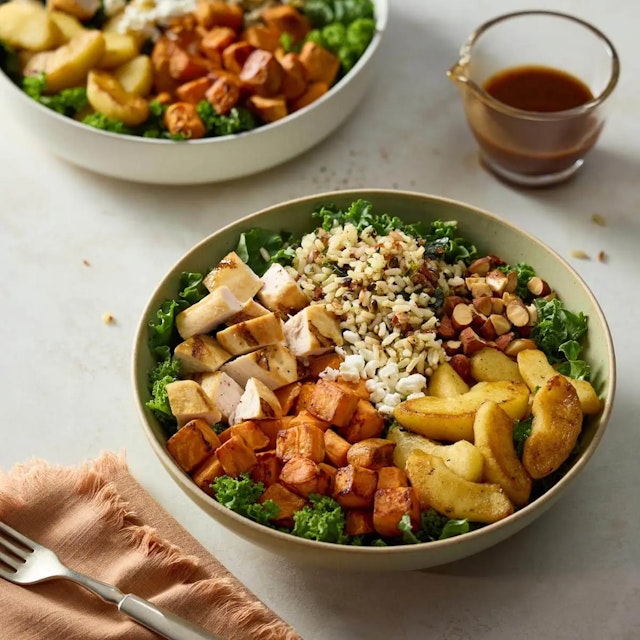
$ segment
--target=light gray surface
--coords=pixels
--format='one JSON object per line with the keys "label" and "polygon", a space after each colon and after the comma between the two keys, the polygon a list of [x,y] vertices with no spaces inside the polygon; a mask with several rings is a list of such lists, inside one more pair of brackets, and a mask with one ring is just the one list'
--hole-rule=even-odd
{"label": "light gray surface", "polygon": [[[615,42],[622,60],[622,78],[611,103],[611,115],[599,144],[574,182],[546,191],[517,190],[500,183],[478,165],[474,141],[466,128],[457,91],[444,75],[466,34],[486,18],[530,5],[523,1],[459,0],[447,3],[395,0],[376,81],[358,112],[329,140],[307,154],[270,172],[227,184],[189,188],[160,188],[129,184],[86,173],[46,154],[15,126],[0,104],[0,246],[2,322],[0,326],[3,436],[0,446],[0,470],[37,456],[62,465],[77,464],[103,450],[125,451],[134,476],[242,581],[309,640],[466,639],[634,639],[640,637],[640,500],[638,464],[638,395],[636,387],[640,309],[635,281],[640,263],[640,97],[637,41],[640,7],[634,0],[545,2],[539,6],[572,12],[595,23]],[[223,224],[267,205],[313,192],[358,187],[399,187],[452,197],[495,212],[538,236],[571,262],[597,296],[610,323],[618,356],[618,391],[611,422],[600,449],[581,478],[555,507],[523,533],[473,558],[429,572],[362,576],[298,569],[226,533],[183,497],[150,451],[137,421],[130,383],[130,352],[138,316],[155,284],[184,251]],[[600,228],[590,220],[595,212],[605,217],[608,226]],[[575,248],[589,253],[590,261],[570,257]],[[113,313],[115,325],[102,323],[105,312]],[[604,264],[596,259],[601,250],[609,257]]]}

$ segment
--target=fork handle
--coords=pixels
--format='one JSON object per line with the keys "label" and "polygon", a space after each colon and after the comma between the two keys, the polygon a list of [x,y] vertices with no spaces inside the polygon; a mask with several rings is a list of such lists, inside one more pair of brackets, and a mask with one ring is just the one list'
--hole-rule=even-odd
{"label": "fork handle", "polygon": [[157,607],[148,601],[132,594],[126,594],[118,604],[118,609],[149,629],[170,640],[224,640],[219,636],[214,636],[195,626],[183,619]]}

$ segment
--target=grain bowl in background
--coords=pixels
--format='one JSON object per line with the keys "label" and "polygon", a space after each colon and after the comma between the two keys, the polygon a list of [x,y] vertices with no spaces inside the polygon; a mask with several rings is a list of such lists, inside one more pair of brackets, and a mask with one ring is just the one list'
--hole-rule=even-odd
{"label": "grain bowl in background", "polygon": [[[220,525],[263,548],[299,563],[342,570],[406,570],[426,568],[460,559],[490,547],[512,535],[535,520],[557,501],[580,474],[599,445],[609,419],[615,388],[615,362],[612,341],[606,322],[596,300],[579,277],[565,261],[534,237],[489,213],[459,202],[424,194],[382,190],[328,192],[277,205],[248,216],[212,235],[187,252],[162,280],[151,297],[142,315],[135,342],[133,357],[133,380],[136,399],[144,430],[154,452],[183,492]],[[163,351],[171,339],[176,344],[195,331],[208,332],[199,324],[198,313],[188,313],[176,320],[180,334],[166,335],[164,345],[159,347],[156,336],[165,329],[158,325],[158,310],[177,298],[181,290],[193,292],[198,282],[180,276],[185,273],[210,273],[213,266],[219,266],[206,283],[214,293],[218,286],[218,302],[233,306],[233,296],[226,295],[214,280],[232,263],[231,252],[245,253],[247,232],[258,228],[281,238],[285,228],[295,238],[302,239],[301,249],[288,255],[283,273],[297,274],[297,283],[305,292],[300,303],[303,309],[314,309],[320,301],[323,308],[333,309],[340,319],[340,331],[336,334],[329,329],[323,333],[331,336],[347,366],[337,365],[321,374],[314,387],[335,388],[338,378],[361,391],[364,384],[371,402],[387,422],[393,416],[405,430],[401,439],[396,432],[379,432],[380,438],[374,443],[381,456],[395,445],[394,456],[400,452],[406,473],[420,496],[421,510],[424,491],[430,490],[421,469],[434,467],[433,473],[465,491],[470,487],[436,461],[436,455],[414,451],[414,440],[406,438],[421,438],[420,431],[441,427],[442,421],[433,422],[423,410],[423,402],[439,401],[434,388],[433,397],[425,397],[425,389],[419,378],[436,379],[433,372],[448,371],[443,362],[452,362],[449,349],[457,349],[460,355],[469,346],[469,353],[484,345],[483,340],[489,343],[488,352],[498,353],[505,332],[500,329],[507,321],[512,330],[509,339],[512,343],[515,336],[526,343],[525,335],[536,336],[531,331],[534,304],[529,306],[527,323],[523,320],[524,312],[514,293],[507,295],[508,300],[516,303],[510,312],[493,313],[487,309],[479,313],[483,316],[489,314],[494,328],[500,330],[490,339],[481,337],[488,328],[476,324],[461,328],[465,323],[464,312],[473,302],[457,302],[455,307],[444,312],[457,327],[455,339],[444,340],[434,329],[433,325],[441,326],[443,322],[443,302],[436,290],[445,292],[444,304],[461,292],[464,286],[486,286],[489,277],[499,278],[505,273],[498,270],[490,271],[486,268],[489,263],[515,265],[526,263],[535,269],[535,278],[527,276],[527,285],[532,296],[551,301],[557,296],[567,308],[588,317],[588,334],[578,361],[576,351],[571,356],[573,364],[580,369],[586,360],[591,367],[591,379],[599,394],[594,407],[585,410],[579,436],[576,431],[572,437],[577,438],[577,446],[566,452],[569,456],[560,476],[552,486],[536,485],[539,490],[529,500],[521,500],[521,486],[510,485],[508,500],[499,495],[496,509],[507,508],[482,527],[473,527],[461,535],[424,542],[422,538],[412,539],[412,531],[417,532],[416,524],[407,516],[403,525],[403,538],[396,537],[399,530],[385,530],[385,517],[375,529],[389,543],[382,546],[358,546],[308,539],[251,520],[222,505],[214,496],[209,484],[204,485],[206,492],[196,485],[193,472],[189,473],[183,469],[199,462],[198,470],[206,467],[213,476],[220,475],[216,465],[223,460],[222,450],[194,451],[189,444],[197,441],[203,443],[199,435],[212,433],[206,423],[200,432],[197,424],[189,427],[196,439],[182,441],[172,436],[176,428],[166,429],[155,410],[151,411],[150,374],[158,365],[158,353],[163,359],[170,351]],[[346,234],[333,232],[330,221],[335,211],[351,211],[354,202],[366,202],[369,206],[359,206],[358,219],[372,212],[388,214],[384,239],[381,231],[369,232],[372,251],[348,236],[354,231],[345,223]],[[556,387],[561,382],[582,420],[582,413],[575,389],[550,367],[545,359],[542,369],[539,360],[541,351],[529,348],[528,368],[541,376],[540,387],[550,386],[541,396],[547,399],[557,391],[553,384],[547,385],[547,380],[555,380]],[[268,403],[272,396],[269,389],[265,391],[260,382],[247,382],[241,397],[247,399],[241,410],[236,404],[236,419],[243,419],[242,413],[265,409],[262,399]],[[432,244],[412,247],[405,243],[411,241],[403,235],[420,223],[433,226],[435,221],[457,221],[457,229],[435,223],[436,233]],[[499,406],[502,401],[495,395],[496,403],[483,402],[483,427],[498,422],[513,430],[513,422],[506,416],[513,398]],[[354,423],[343,426],[336,413],[327,432],[333,441],[336,433],[349,440],[350,445],[347,456],[368,455],[373,451],[346,434]],[[456,257],[453,267],[445,266],[438,271],[437,261],[441,259],[441,236],[438,229],[455,241],[446,246],[456,245]],[[226,453],[237,444],[245,451],[246,440],[222,425],[220,436]],[[269,289],[275,282],[264,277],[263,284],[249,281],[250,289],[257,286],[261,293],[247,292],[250,297],[255,295],[258,302],[269,304]],[[549,469],[544,466],[549,460],[545,456],[541,467],[538,459],[523,460],[533,477],[548,477]],[[539,391],[537,381],[526,378],[523,369],[523,376],[532,393],[515,401],[523,411]],[[474,434],[468,435],[463,422],[453,422],[444,429],[460,429],[459,446],[470,447]],[[475,379],[486,380],[492,376],[493,362],[483,357],[473,365],[485,370]],[[477,447],[491,447],[491,432],[481,426],[475,435]],[[318,227],[318,218],[312,218],[311,213],[324,208],[326,226],[313,237],[305,235]],[[220,417],[226,410],[224,406],[214,407],[207,401],[206,406],[212,413],[206,417],[210,423],[225,419]],[[235,356],[221,369],[235,375],[239,373],[237,365],[245,356]],[[291,349],[308,347],[298,341],[299,333],[295,330],[286,337],[292,341],[286,343]],[[295,295],[286,297],[287,315],[296,318]],[[383,275],[376,272],[375,267],[382,253],[388,258],[387,267]],[[282,374],[297,377],[309,374],[310,370],[292,368]],[[433,510],[449,513],[446,506],[438,504],[437,490],[430,505]],[[402,308],[386,309],[381,297],[396,301]],[[398,216],[408,227],[399,233],[392,216]],[[403,474],[385,473],[385,482],[395,483]],[[408,270],[413,272],[413,284],[402,281],[402,274]],[[199,386],[185,369],[186,386]],[[376,304],[369,305],[366,291],[380,298]],[[283,479],[281,474],[280,481],[301,489],[294,478]],[[219,330],[216,334],[218,346],[229,337]],[[354,317],[350,315],[356,297],[361,305]],[[275,439],[286,438],[286,429],[273,434]],[[469,266],[470,251],[481,258]],[[465,256],[468,266],[462,269],[458,260]],[[483,451],[484,464],[483,477],[487,474],[488,463]],[[386,318],[393,318],[385,329],[379,328]],[[331,467],[325,461],[318,464],[325,471]],[[276,249],[272,246],[267,246],[266,258]],[[353,284],[349,290],[339,291],[339,286]],[[315,420],[319,414],[318,407],[311,407]],[[446,441],[452,431],[446,431],[440,438]],[[266,439],[264,444],[256,444],[257,450],[267,448]],[[249,375],[243,364],[241,377]],[[339,501],[346,495],[336,495],[334,486],[334,497]],[[374,351],[383,344],[384,354]],[[429,309],[432,305],[437,311],[436,318]],[[250,407],[256,396],[262,401]],[[192,299],[187,308],[197,309]],[[266,254],[258,248],[256,253],[264,258]],[[545,286],[548,282],[552,287],[552,296]],[[368,471],[362,475],[370,479],[373,473]],[[486,488],[486,481],[474,483],[482,487]],[[394,246],[403,250],[393,255]],[[361,274],[357,272],[363,265],[368,265]],[[290,317],[288,331],[295,324]],[[297,470],[313,465],[306,462]],[[454,378],[446,376],[445,386]],[[330,293],[336,305],[331,308]],[[302,358],[297,364],[312,361]],[[463,342],[456,346],[445,342]],[[278,391],[280,383],[271,385]],[[249,357],[244,364],[252,359],[249,345]],[[558,465],[563,461],[555,460],[552,465]],[[367,312],[374,315],[366,321]],[[233,323],[223,330],[228,333]],[[247,447],[247,456],[254,455]],[[317,250],[314,254],[314,244],[317,240]],[[281,346],[272,348],[275,354]],[[513,359],[507,368],[515,366]],[[409,261],[402,263],[401,255]],[[393,467],[399,463],[395,456]],[[438,439],[431,431],[430,438]],[[472,331],[475,337],[468,341]],[[421,263],[424,256],[430,259]],[[359,278],[358,284],[350,282]],[[473,429],[478,420],[478,410]],[[493,472],[497,470],[494,459]],[[464,237],[474,244],[463,241]],[[332,278],[337,272],[339,279]],[[241,237],[246,239],[238,245]],[[373,279],[364,285],[367,278]],[[392,295],[387,289],[396,291]],[[338,474],[345,474],[338,468]],[[379,472],[378,482],[383,474]],[[359,463],[350,464],[355,468]],[[408,511],[412,506],[407,502]]]}
{"label": "grain bowl in background", "polygon": [[[105,22],[98,13],[89,18],[77,12],[99,2],[48,3],[46,11],[37,3],[14,1],[0,5],[0,92],[12,118],[40,143],[61,158],[97,173],[137,182],[163,184],[197,184],[230,180],[265,170],[301,154],[329,135],[359,104],[372,78],[374,64],[387,21],[387,0],[359,0],[351,5],[355,16],[359,7],[373,8],[373,19],[334,15],[331,2],[315,2],[314,17],[321,27],[312,29],[311,12],[303,15],[302,31],[276,12],[280,8],[297,11],[286,4],[248,0],[187,0],[179,3],[113,2],[104,5],[115,14]],[[243,22],[227,25],[218,7],[234,7]],[[266,10],[275,12],[266,24],[261,17]]]}

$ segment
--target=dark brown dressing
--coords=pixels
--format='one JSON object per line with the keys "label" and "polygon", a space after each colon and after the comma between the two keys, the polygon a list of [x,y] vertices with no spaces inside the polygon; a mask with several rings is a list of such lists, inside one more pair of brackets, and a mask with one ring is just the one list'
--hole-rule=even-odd
{"label": "dark brown dressing", "polygon": [[578,78],[566,72],[553,68],[541,66],[518,66],[501,71],[488,79],[483,87],[486,92],[497,100],[509,106],[523,110],[537,112],[558,112],[581,106],[594,98],[590,89]]}

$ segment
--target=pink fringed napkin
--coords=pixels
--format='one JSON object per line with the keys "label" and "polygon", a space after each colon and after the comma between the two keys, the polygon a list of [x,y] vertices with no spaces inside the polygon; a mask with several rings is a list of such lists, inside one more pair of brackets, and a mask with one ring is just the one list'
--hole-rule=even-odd
{"label": "pink fringed napkin", "polygon": [[[53,549],[62,561],[72,568],[114,585],[124,592],[134,593],[228,640],[301,640],[300,636],[253,595],[152,499],[128,472],[123,456],[105,455],[76,469],[53,467],[40,460],[17,466],[8,474],[0,473],[0,519],[37,541]],[[62,580],[21,587],[0,579],[0,637],[14,640],[150,640],[156,636],[75,584]]]}

